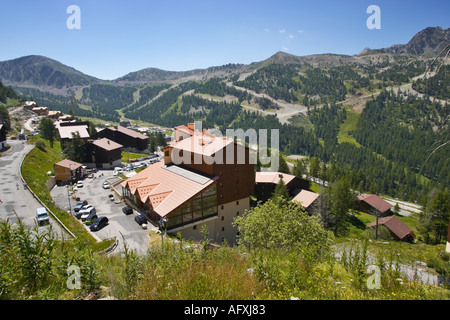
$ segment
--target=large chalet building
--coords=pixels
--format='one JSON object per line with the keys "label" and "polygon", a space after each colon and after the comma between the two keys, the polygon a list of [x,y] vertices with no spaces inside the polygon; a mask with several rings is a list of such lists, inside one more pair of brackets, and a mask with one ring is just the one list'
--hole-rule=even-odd
{"label": "large chalet building", "polygon": [[[122,183],[122,190],[125,202],[144,213],[148,220],[157,226],[162,220],[168,233],[176,234],[180,233],[185,239],[200,240],[204,237],[200,231],[203,224],[207,227],[209,238],[212,242],[221,243],[225,241],[230,245],[236,244],[237,229],[233,224],[233,219],[241,214],[250,207],[250,197],[253,193],[254,185],[254,165],[250,163],[249,148],[237,143],[232,139],[224,137],[216,137],[205,132],[195,131],[194,125],[175,127],[176,139],[163,149],[164,155],[164,160],[154,164]],[[239,157],[245,155],[245,162]]]}
{"label": "large chalet building", "polygon": [[108,127],[97,132],[96,138],[106,138],[111,140],[121,145],[125,148],[129,148],[134,149],[140,151],[146,150],[148,147],[148,136],[135,131],[124,127],[119,125],[120,126],[114,126]]}

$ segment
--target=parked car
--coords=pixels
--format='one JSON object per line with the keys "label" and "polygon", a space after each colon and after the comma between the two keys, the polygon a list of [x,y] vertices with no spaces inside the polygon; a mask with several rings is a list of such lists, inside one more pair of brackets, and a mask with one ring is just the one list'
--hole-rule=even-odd
{"label": "parked car", "polygon": [[83,214],[84,214],[86,210],[88,210],[94,207],[90,204],[83,206],[76,214],[76,218],[80,219]]}
{"label": "parked car", "polygon": [[108,223],[108,218],[104,216],[102,216],[98,218],[90,225],[90,230],[93,231],[97,231],[101,229],[107,225]]}
{"label": "parked car", "polygon": [[86,218],[85,223],[87,225],[91,225],[98,217],[96,213],[92,213]]}
{"label": "parked car", "polygon": [[110,187],[109,183],[108,182],[104,182],[103,184],[103,188],[105,189],[109,189]]}
{"label": "parked car", "polygon": [[78,187],[83,187],[83,181],[79,180],[77,183],[77,187],[80,188]]}
{"label": "parked car", "polygon": [[139,215],[134,218],[136,222],[140,225],[145,224],[143,223],[147,224],[147,220],[145,216],[141,214]]}
{"label": "parked car", "polygon": [[80,200],[82,201],[78,201],[74,207],[74,211],[77,212],[84,206],[88,204],[88,201],[86,200]]}
{"label": "parked car", "polygon": [[122,211],[127,215],[132,214],[133,212],[133,208],[131,206],[127,205],[128,206],[123,207]]}
{"label": "parked car", "polygon": [[49,215],[46,209],[47,208],[41,207],[36,209],[36,219],[39,226],[46,224],[49,224]]}
{"label": "parked car", "polygon": [[85,221],[90,214],[92,214],[96,213],[96,209],[93,207],[83,210],[81,217],[81,220],[84,221]]}

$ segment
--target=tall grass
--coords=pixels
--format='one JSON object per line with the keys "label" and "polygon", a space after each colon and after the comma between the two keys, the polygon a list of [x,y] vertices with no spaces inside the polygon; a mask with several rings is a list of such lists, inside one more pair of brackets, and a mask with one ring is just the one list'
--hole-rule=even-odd
{"label": "tall grass", "polygon": [[[261,249],[249,251],[242,247],[236,248],[223,247],[213,250],[200,244],[166,238],[163,245],[151,247],[147,254],[141,255],[127,248],[119,254],[111,256],[93,254],[91,247],[71,241],[58,240],[52,232],[44,233],[42,228],[27,229],[22,224],[12,225],[7,221],[0,221],[0,299],[81,299],[111,295],[119,299],[154,300],[248,300],[264,299],[268,300],[297,298],[302,299],[325,299],[329,300],[356,299],[399,299],[404,300],[431,299],[450,300],[450,291],[443,287],[423,285],[416,281],[408,281],[399,271],[399,256],[394,253],[380,251],[376,253],[377,265],[381,266],[381,285],[379,289],[369,289],[366,284],[368,279],[367,266],[373,262],[368,259],[372,248],[370,243],[358,241],[347,247],[338,256],[330,255],[318,256],[306,248],[282,249]],[[81,287],[77,289],[67,288],[68,275],[67,268],[72,265],[80,267]],[[443,256],[440,266],[448,267],[448,256]]]}

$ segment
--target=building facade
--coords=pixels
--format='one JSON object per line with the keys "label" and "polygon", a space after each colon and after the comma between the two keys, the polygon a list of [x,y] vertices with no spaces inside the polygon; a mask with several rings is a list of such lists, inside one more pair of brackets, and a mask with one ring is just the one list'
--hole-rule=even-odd
{"label": "building facade", "polygon": [[253,193],[254,183],[254,165],[250,163],[249,149],[227,138],[216,138],[203,133],[192,130],[192,135],[179,134],[180,139],[174,141],[163,149],[164,155],[164,160],[153,165],[122,183],[123,193],[125,201],[140,211],[155,225],[159,225],[160,221],[164,221],[164,228],[169,233],[176,234],[180,233],[185,239],[200,240],[204,237],[201,232],[203,224],[207,229],[209,238],[212,242],[232,245],[236,244],[237,229],[233,224],[234,218],[250,208],[250,197]]}
{"label": "building facade", "polygon": [[73,183],[81,179],[83,175],[82,170],[82,165],[83,164],[66,159],[53,165],[54,169],[55,178],[57,183]]}
{"label": "building facade", "polygon": [[111,126],[113,127],[108,127],[104,129],[97,132],[96,137],[99,138],[107,138],[121,145],[125,148],[131,148],[140,151],[146,150],[148,147],[148,140],[149,142],[148,136],[122,126]]}
{"label": "building facade", "polygon": [[123,146],[115,142],[106,138],[91,141],[85,145],[88,147],[86,148],[86,161],[85,166],[92,168],[98,168],[109,169],[121,166],[122,147]]}

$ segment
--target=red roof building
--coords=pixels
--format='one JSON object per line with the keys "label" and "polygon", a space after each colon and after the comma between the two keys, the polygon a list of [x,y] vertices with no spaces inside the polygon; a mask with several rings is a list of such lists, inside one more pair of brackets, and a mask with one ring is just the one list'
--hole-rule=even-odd
{"label": "red roof building", "polygon": [[[388,229],[392,236],[396,240],[412,242],[415,237],[413,231],[405,224],[401,220],[394,216],[390,216],[388,217],[381,218],[377,221],[379,226],[384,226]],[[376,228],[376,221],[367,226],[369,228]]]}
{"label": "red roof building", "polygon": [[[220,243],[224,240],[231,245],[236,244],[237,229],[233,224],[234,218],[250,208],[250,197],[253,193],[254,181],[254,166],[249,161],[249,149],[227,138],[218,138],[184,127],[177,127],[176,131],[182,131],[177,140],[172,142],[163,149],[164,155],[164,160],[150,166],[121,184],[125,202],[134,207],[152,223],[159,226],[159,220],[164,219],[167,232],[175,234],[179,233],[185,238],[195,240],[201,240],[203,236],[200,231],[203,224],[207,227],[209,237],[212,242]],[[232,161],[227,163],[227,157],[229,153],[233,153]],[[238,162],[240,151],[243,155],[244,162]]]}
{"label": "red roof building", "polygon": [[369,194],[365,195],[361,195],[357,197],[360,202],[361,210],[371,214],[380,216],[384,216],[389,214],[391,209],[393,206],[389,203],[378,196],[374,194]]}
{"label": "red roof building", "polygon": [[55,178],[58,183],[66,183],[75,182],[80,179],[81,179],[82,175],[82,164],[77,162],[72,161],[68,159],[65,159],[53,165],[54,169]]}
{"label": "red roof building", "polygon": [[111,126],[113,127],[108,127],[102,130],[97,132],[96,137],[99,138],[107,138],[121,145],[125,148],[130,148],[135,149],[140,151],[148,149],[148,136],[122,126]]}
{"label": "red roof building", "polygon": [[122,148],[123,146],[109,139],[105,138],[101,138],[90,142],[87,144],[86,165],[89,167],[93,167],[106,169],[110,169],[121,165]]}
{"label": "red roof building", "polygon": [[314,206],[314,202],[319,198],[320,194],[306,190],[302,190],[291,200],[294,202],[298,202],[311,214],[312,214],[313,206]]}

